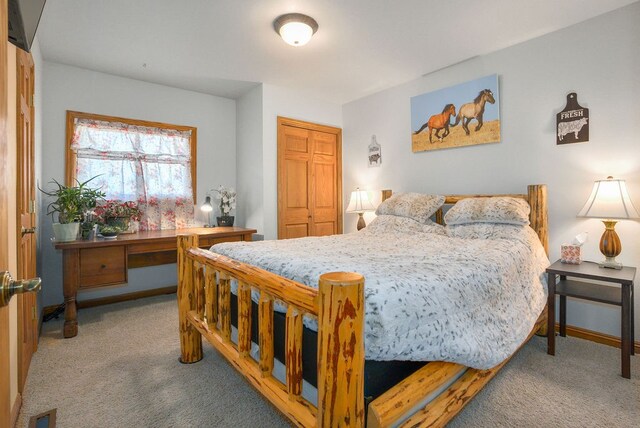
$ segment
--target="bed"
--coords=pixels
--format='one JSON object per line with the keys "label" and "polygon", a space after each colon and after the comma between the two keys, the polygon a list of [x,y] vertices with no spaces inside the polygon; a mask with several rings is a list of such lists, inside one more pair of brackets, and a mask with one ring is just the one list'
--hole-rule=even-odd
{"label": "bed", "polygon": [[[327,238],[315,247],[332,250],[314,254],[314,240],[215,247],[216,253],[199,249],[196,236],[179,236],[179,282],[178,295],[180,318],[181,360],[188,364],[202,359],[202,336],[220,352],[268,399],[294,423],[300,426],[364,426],[366,420],[368,426],[438,426],[446,424],[500,369],[517,350],[536,330],[544,334],[546,317],[544,309],[547,296],[542,289],[532,293],[517,283],[517,276],[532,275],[527,271],[514,272],[516,276],[474,281],[475,273],[457,273],[448,261],[464,256],[466,265],[482,257],[492,261],[485,270],[491,275],[502,254],[520,246],[519,240],[538,239],[537,272],[546,259],[547,239],[546,190],[545,185],[531,185],[527,194],[501,195],[528,202],[530,233],[510,240],[456,242],[470,233],[462,226],[448,237],[435,225],[427,225],[405,234],[395,263],[382,261],[376,266],[375,247],[388,253],[393,244],[388,224],[381,221],[358,233]],[[393,379],[394,386],[387,385],[373,397],[365,389],[366,361],[404,361],[404,367],[395,372],[409,374],[403,379]],[[316,337],[317,384],[317,405],[302,397],[303,367],[310,368],[302,349],[309,346],[309,337]],[[418,271],[418,279],[426,272],[431,272],[422,284],[436,283],[442,277],[460,275],[469,280],[447,296],[438,296],[439,288],[431,288],[421,295],[414,294],[410,271]],[[524,292],[513,307],[529,316],[500,319],[500,314],[510,305],[499,299],[499,286],[505,289],[505,283]],[[282,342],[283,349],[277,359],[284,359],[286,375],[283,383],[273,375],[275,343]],[[485,298],[477,291],[492,288],[491,297],[484,304],[496,306],[496,311],[474,309],[461,303]],[[426,297],[442,301],[449,299],[448,317],[442,317],[436,304],[418,301]],[[448,205],[469,198],[483,198],[497,195],[448,195],[443,199]],[[483,316],[498,317],[490,324],[499,328],[477,328],[486,324]],[[524,250],[514,250],[513,259],[533,257]],[[440,208],[435,214],[436,223],[445,223]],[[377,324],[384,324],[385,334],[376,334]],[[522,265],[519,261],[502,269],[508,271]],[[500,341],[500,353],[487,348]],[[358,258],[353,257],[354,248],[363,249]],[[395,277],[390,288],[385,275]],[[343,271],[320,274],[335,267]],[[252,355],[252,341],[260,350]],[[431,252],[412,258],[412,253]],[[347,271],[365,271],[365,276]],[[391,294],[379,297],[382,289]],[[465,248],[466,254],[461,256],[459,248]]]}

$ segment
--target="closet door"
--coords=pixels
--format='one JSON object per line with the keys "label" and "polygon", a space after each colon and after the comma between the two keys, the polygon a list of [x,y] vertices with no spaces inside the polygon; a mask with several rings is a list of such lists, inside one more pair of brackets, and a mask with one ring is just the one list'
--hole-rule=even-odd
{"label": "closet door", "polygon": [[311,148],[308,130],[289,126],[281,126],[279,130],[279,156],[278,177],[279,187],[278,192],[279,218],[278,239],[285,239],[311,236],[311,222],[312,212],[309,202],[309,197],[311,185],[309,181],[310,173]]}
{"label": "closet door", "polygon": [[337,136],[333,134],[315,131],[310,131],[310,138],[312,150],[311,173],[311,192],[310,196],[311,218],[311,236],[325,236],[339,233],[338,218],[342,216],[338,208],[338,187]]}
{"label": "closet door", "polygon": [[285,239],[312,236],[322,236],[342,233],[341,129],[283,118],[278,118],[278,239]]}

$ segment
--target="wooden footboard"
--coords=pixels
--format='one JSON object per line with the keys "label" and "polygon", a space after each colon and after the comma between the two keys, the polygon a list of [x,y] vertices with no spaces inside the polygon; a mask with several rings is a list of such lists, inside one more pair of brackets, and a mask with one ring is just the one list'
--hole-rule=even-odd
{"label": "wooden footboard", "polygon": [[[198,362],[202,357],[202,335],[243,374],[252,385],[256,388],[296,425],[305,427],[364,426],[364,294],[364,279],[360,274],[339,272],[321,275],[318,290],[263,270],[199,248],[196,234],[178,237],[178,299],[180,326],[181,358],[182,363]],[[318,318],[318,407],[302,398],[302,322],[304,314]],[[273,312],[274,299],[287,303],[286,324],[286,384],[282,383],[272,375],[274,363]],[[251,290],[260,292],[258,316],[259,324],[259,363],[251,357]],[[238,344],[231,342],[230,295],[231,278],[238,281]]]}

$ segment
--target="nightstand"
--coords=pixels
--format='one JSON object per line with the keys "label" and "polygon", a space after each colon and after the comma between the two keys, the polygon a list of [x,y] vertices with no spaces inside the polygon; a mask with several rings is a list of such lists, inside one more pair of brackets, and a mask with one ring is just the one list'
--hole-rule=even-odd
{"label": "nightstand", "polygon": [[[633,285],[636,272],[636,267],[624,267],[620,270],[604,268],[600,268],[597,263],[589,262],[584,262],[578,265],[566,264],[557,261],[547,269],[549,294],[548,301],[548,354],[555,355],[555,294],[560,296],[559,320],[560,336],[566,337],[566,296],[586,300],[621,306],[621,339],[622,345],[621,354],[622,376],[630,379],[630,356],[634,354],[633,344],[634,338],[634,304]],[[619,285],[619,287],[576,280],[572,278],[581,278],[600,281]],[[556,276],[560,276],[560,281],[556,285]]]}

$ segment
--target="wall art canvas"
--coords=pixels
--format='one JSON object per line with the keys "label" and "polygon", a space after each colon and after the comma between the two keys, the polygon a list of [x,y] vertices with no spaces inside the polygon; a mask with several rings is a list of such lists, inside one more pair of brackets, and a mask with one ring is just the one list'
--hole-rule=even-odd
{"label": "wall art canvas", "polygon": [[567,100],[565,108],[556,115],[557,128],[556,141],[557,145],[573,143],[584,142],[589,142],[589,109],[583,107],[578,104],[576,92],[567,94]]}
{"label": "wall art canvas", "polygon": [[380,166],[382,162],[381,147],[377,140],[375,135],[372,135],[371,142],[368,147],[368,163],[369,167],[376,167]]}
{"label": "wall art canvas", "polygon": [[416,152],[474,145],[500,142],[500,106],[498,86],[498,75],[496,74],[417,96],[411,98],[412,151]]}

